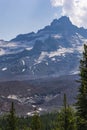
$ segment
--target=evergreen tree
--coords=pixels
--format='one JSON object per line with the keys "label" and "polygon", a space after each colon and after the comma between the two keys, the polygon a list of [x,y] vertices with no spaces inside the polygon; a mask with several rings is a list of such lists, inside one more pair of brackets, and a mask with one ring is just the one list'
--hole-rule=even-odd
{"label": "evergreen tree", "polygon": [[36,112],[32,118],[31,127],[32,130],[42,130],[42,127],[41,120],[38,114]]}
{"label": "evergreen tree", "polygon": [[5,129],[10,130],[16,130],[16,126],[17,128],[16,123],[17,117],[16,119],[15,112],[14,103],[12,101],[10,112],[7,118],[7,128]]}
{"label": "evergreen tree", "polygon": [[64,105],[63,110],[62,108],[58,116],[58,122],[59,130],[76,130],[76,120],[74,111],[67,103],[66,94],[64,94]]}
{"label": "evergreen tree", "polygon": [[65,114],[64,119],[64,130],[67,130],[68,122],[68,116],[67,109],[67,105],[66,94],[64,94],[64,116]]}
{"label": "evergreen tree", "polygon": [[76,105],[77,109],[77,115],[79,119],[78,124],[78,130],[87,130],[87,45],[84,45],[84,49],[82,61],[81,59],[80,64],[80,78],[79,82],[80,82],[79,92],[77,97],[77,101]]}

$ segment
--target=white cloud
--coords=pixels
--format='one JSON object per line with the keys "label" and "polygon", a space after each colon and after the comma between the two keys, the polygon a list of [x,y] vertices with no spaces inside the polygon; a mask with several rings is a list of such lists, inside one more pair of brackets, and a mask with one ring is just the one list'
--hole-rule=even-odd
{"label": "white cloud", "polygon": [[51,2],[52,6],[56,7],[64,5],[63,4],[63,0],[51,0]]}
{"label": "white cloud", "polygon": [[65,15],[69,16],[73,24],[77,25],[78,26],[83,26],[87,28],[87,0],[51,0],[51,3],[53,7],[57,7],[61,6],[62,10],[61,15]]}

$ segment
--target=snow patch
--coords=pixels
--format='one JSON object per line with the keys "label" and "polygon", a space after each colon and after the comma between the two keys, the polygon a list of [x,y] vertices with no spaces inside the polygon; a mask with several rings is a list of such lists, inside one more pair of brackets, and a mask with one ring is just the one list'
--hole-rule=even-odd
{"label": "snow patch", "polygon": [[42,108],[38,108],[39,111],[42,111]]}
{"label": "snow patch", "polygon": [[47,52],[43,52],[45,51],[41,52],[41,54],[37,60],[38,61],[34,61],[37,62],[34,64],[38,64],[40,63],[45,59],[43,58],[50,57],[48,58],[53,58],[52,60],[55,61],[55,60],[53,57],[57,56],[61,56],[65,57],[66,53],[74,53],[74,51],[79,51],[77,52],[82,53],[83,49],[82,50],[82,46],[79,46],[76,48],[77,47],[73,48],[64,48],[60,47],[60,48],[56,50],[58,51],[53,51],[49,53]]}
{"label": "snow patch", "polygon": [[52,36],[52,37],[56,39],[60,39],[62,36],[57,34]]}
{"label": "snow patch", "polygon": [[36,108],[36,105],[32,105],[33,108]]}
{"label": "snow patch", "polygon": [[0,56],[4,55],[5,53],[5,52],[1,47],[0,49]]}
{"label": "snow patch", "polygon": [[72,70],[71,75],[75,75],[80,73],[80,71],[73,71]]}
{"label": "snow patch", "polygon": [[84,51],[84,47],[83,46],[79,46],[75,49],[80,53],[82,53]]}
{"label": "snow patch", "polygon": [[26,71],[24,70],[26,69],[22,69],[22,72]]}
{"label": "snow patch", "polygon": [[25,61],[23,60],[22,59],[22,64],[25,65]]}
{"label": "snow patch", "polygon": [[4,46],[7,47],[11,47],[9,48],[13,47],[17,47],[18,46],[17,43],[11,42],[10,42]]}
{"label": "snow patch", "polygon": [[29,47],[25,49],[29,51],[32,50],[33,48],[34,47]]}
{"label": "snow patch", "polygon": [[27,115],[29,116],[33,116],[34,115],[33,112],[28,112]]}
{"label": "snow patch", "polygon": [[10,95],[6,98],[11,99],[17,100],[19,98],[15,95]]}
{"label": "snow patch", "polygon": [[34,105],[31,107],[38,109],[34,111],[32,111],[27,113],[28,116],[32,116],[36,114],[34,113],[41,113],[39,112],[43,111],[43,109],[39,107],[40,108],[36,108],[36,106]]}
{"label": "snow patch", "polygon": [[49,54],[46,52],[41,52],[41,54],[37,61],[37,64],[41,63],[42,61],[45,57],[46,56]]}
{"label": "snow patch", "polygon": [[6,47],[4,48],[8,47],[11,48],[12,47],[16,47],[18,45],[16,43],[12,42],[7,42],[9,43],[5,42],[0,42],[0,47],[4,47],[2,48]]}
{"label": "snow patch", "polygon": [[48,66],[48,62],[46,62],[47,67]]}
{"label": "snow patch", "polygon": [[50,60],[54,61],[57,59],[53,58]]}
{"label": "snow patch", "polygon": [[56,51],[52,52],[48,54],[49,58],[56,56],[64,56],[65,53],[73,53],[74,52],[73,48],[61,48]]}
{"label": "snow patch", "polygon": [[6,98],[16,100],[19,102],[24,104],[29,103],[35,103],[35,102],[32,97],[23,97],[19,96],[12,94],[14,95],[10,95]]}
{"label": "snow patch", "polygon": [[6,71],[7,69],[7,67],[3,68],[2,67],[2,71]]}

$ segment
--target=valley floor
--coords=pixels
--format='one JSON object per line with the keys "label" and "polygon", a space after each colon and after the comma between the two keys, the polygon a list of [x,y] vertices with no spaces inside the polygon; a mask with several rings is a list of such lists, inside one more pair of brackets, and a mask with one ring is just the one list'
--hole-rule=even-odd
{"label": "valley floor", "polygon": [[35,108],[37,108],[37,112],[40,113],[45,113],[53,111],[57,111],[58,110],[62,107],[63,103],[63,97],[64,93],[66,93],[68,101],[69,104],[72,105],[75,103],[75,99],[77,94],[79,84],[75,81],[79,78],[78,77],[77,75],[66,75],[68,76],[63,76],[54,78],[40,79],[36,80],[18,81],[12,81],[0,82],[0,112],[1,114],[9,112],[9,110],[11,102],[14,102],[15,106],[16,112],[18,115],[32,115]]}

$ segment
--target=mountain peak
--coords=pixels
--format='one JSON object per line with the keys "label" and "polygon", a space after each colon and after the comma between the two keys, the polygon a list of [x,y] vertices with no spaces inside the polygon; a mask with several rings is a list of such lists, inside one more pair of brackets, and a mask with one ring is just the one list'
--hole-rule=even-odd
{"label": "mountain peak", "polygon": [[60,17],[58,21],[71,23],[70,19],[68,19],[70,18],[66,16],[62,16],[61,19]]}
{"label": "mountain peak", "polygon": [[58,19],[54,19],[52,23],[51,22],[51,26],[57,26],[61,24],[64,25],[69,25],[67,26],[72,25],[72,23],[69,18],[70,17],[64,16],[62,16],[62,17]]}

